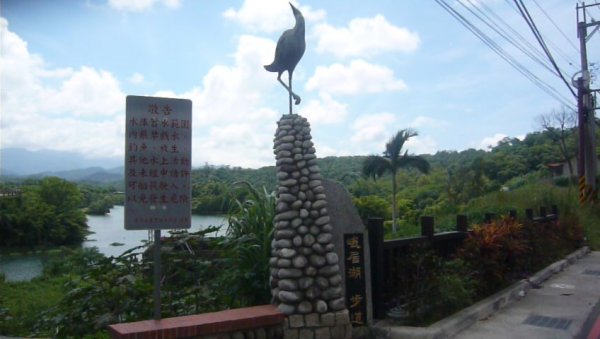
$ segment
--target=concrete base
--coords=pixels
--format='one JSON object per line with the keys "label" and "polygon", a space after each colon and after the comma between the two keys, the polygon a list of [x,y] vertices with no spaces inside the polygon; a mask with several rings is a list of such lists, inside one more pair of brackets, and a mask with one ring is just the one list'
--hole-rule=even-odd
{"label": "concrete base", "polygon": [[290,315],[284,322],[284,339],[341,339],[352,338],[352,326],[350,323],[348,310],[337,312],[320,314],[314,313],[303,315]]}

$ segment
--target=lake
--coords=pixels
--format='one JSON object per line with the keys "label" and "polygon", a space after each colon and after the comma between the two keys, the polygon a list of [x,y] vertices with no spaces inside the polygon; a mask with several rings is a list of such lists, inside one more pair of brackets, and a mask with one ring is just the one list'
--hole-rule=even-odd
{"label": "lake", "polygon": [[[109,214],[102,216],[87,216],[88,220],[89,231],[93,232],[81,246],[88,248],[95,247],[103,254],[107,256],[117,256],[129,249],[136,246],[142,245],[144,240],[148,240],[148,231],[126,231],[124,228],[124,206],[116,206],[111,209]],[[6,275],[6,281],[26,281],[41,274],[43,267],[42,261],[44,260],[43,255],[39,254],[27,253],[29,254],[9,255],[0,256],[0,272]],[[222,226],[220,233],[224,232],[227,221],[225,216],[206,216],[192,215],[191,228],[187,231],[194,232],[204,229],[209,226]],[[167,235],[168,231],[163,229],[162,234]],[[116,243],[123,244],[119,246],[110,245]]]}

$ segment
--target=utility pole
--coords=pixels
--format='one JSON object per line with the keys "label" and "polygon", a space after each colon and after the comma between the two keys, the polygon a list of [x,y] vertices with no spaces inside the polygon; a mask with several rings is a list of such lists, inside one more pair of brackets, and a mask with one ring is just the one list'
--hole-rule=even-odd
{"label": "utility pole", "polygon": [[[579,187],[579,200],[582,204],[588,201],[595,202],[598,194],[596,178],[598,157],[596,153],[596,129],[594,107],[592,92],[590,89],[590,75],[588,67],[587,52],[586,44],[591,37],[600,27],[600,22],[593,20],[589,23],[587,21],[586,8],[600,5],[600,3],[586,5],[583,3],[577,5],[577,32],[580,43],[581,65],[580,77],[575,82],[578,91],[579,151],[578,165]],[[590,35],[587,34],[587,28],[596,26]]]}

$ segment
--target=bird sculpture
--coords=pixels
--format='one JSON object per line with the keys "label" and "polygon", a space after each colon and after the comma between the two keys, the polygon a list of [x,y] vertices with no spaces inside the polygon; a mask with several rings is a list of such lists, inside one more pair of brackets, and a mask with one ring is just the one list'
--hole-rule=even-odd
{"label": "bird sculpture", "polygon": [[[296,105],[301,102],[301,98],[292,91],[292,81],[293,71],[303,55],[306,47],[305,38],[305,22],[302,13],[290,3],[296,23],[294,27],[283,32],[277,43],[274,60],[270,65],[265,65],[264,68],[270,72],[278,72],[277,80],[285,87],[289,95],[289,113],[292,114],[292,96]],[[281,79],[281,76],[284,71],[288,71],[288,82],[287,86]]]}

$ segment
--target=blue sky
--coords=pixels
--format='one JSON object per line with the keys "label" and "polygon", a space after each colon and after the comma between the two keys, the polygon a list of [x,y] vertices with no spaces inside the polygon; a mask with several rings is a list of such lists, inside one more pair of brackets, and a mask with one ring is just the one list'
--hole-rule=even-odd
{"label": "blue sky", "polygon": [[[293,26],[294,18],[286,0],[209,1],[205,0],[2,0],[1,25],[1,148],[51,149],[78,152],[90,158],[124,157],[125,96],[130,94],[188,98],[193,101],[193,166],[209,164],[254,167],[273,165],[272,141],[277,119],[287,111],[287,94],[276,80],[276,74],[264,71],[262,65],[271,63],[277,39],[282,31]],[[433,0],[427,1],[307,1],[293,1],[305,15],[307,28],[307,49],[294,74],[294,86],[303,103],[293,109],[310,120],[318,156],[381,154],[388,138],[401,128],[415,128],[420,134],[407,145],[410,152],[420,154],[444,150],[485,149],[505,136],[518,137],[539,129],[535,117],[562,108],[563,104],[539,89],[463,27]],[[559,64],[569,78],[579,69],[575,11],[576,1],[554,0],[524,1]],[[446,1],[482,29],[484,25],[468,14],[468,8],[491,10],[537,47],[531,33],[509,0],[480,0]],[[575,101],[561,80],[519,52],[496,35],[491,35],[502,47],[575,106]],[[588,45],[589,62],[600,61],[600,36],[593,36]],[[600,17],[599,8],[590,9],[591,16]]]}

